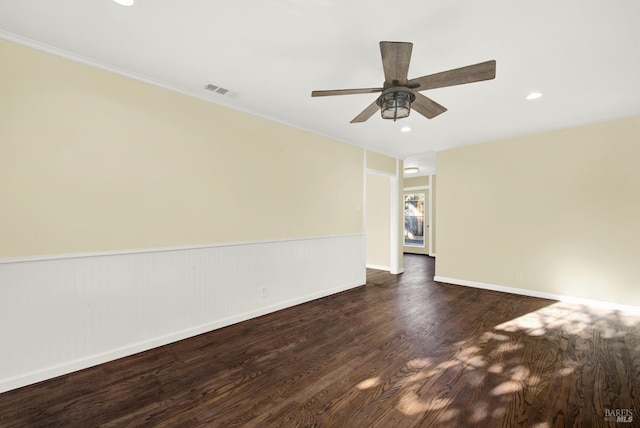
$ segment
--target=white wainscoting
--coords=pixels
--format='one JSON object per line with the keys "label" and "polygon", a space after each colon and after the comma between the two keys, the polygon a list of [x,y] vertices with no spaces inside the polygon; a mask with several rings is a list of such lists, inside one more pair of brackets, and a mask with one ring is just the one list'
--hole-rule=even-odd
{"label": "white wainscoting", "polygon": [[153,250],[0,261],[0,392],[6,391],[149,349],[361,285],[366,282],[364,234],[342,236],[172,249]]}

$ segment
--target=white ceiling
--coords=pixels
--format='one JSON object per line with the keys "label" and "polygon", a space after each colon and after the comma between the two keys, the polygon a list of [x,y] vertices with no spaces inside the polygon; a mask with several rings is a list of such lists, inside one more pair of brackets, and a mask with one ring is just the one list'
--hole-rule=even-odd
{"label": "white ceiling", "polygon": [[[418,165],[423,173],[433,171],[435,160],[434,151],[640,113],[640,0],[550,0],[524,1],[400,0],[385,2],[377,0],[246,0],[224,1],[196,0],[137,0],[133,7],[123,7],[110,0],[0,0],[0,37],[74,57],[224,105],[405,159],[406,166]],[[380,87],[384,81],[378,42],[383,40],[414,42],[409,79],[493,59],[497,61],[496,80],[425,91],[426,95],[449,109],[431,121],[413,112],[409,118],[393,123],[375,115],[363,124],[348,123],[375,99],[376,94],[310,98],[311,90]],[[223,96],[203,89],[210,82],[231,90]],[[530,91],[541,91],[544,97],[531,102],[524,99]],[[398,131],[407,124],[413,129],[408,134]]]}

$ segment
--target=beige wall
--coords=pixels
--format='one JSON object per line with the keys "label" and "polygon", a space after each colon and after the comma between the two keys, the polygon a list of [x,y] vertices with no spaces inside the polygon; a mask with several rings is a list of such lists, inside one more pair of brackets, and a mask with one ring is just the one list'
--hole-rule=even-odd
{"label": "beige wall", "polygon": [[426,175],[428,176],[405,177],[403,182],[404,188],[411,187],[425,186],[429,186],[430,184],[430,179],[429,181],[430,176]]}
{"label": "beige wall", "polygon": [[438,182],[436,200],[438,244],[436,270],[437,276],[625,304],[640,305],[640,264],[637,259],[640,254],[640,166],[640,116],[633,117],[445,151],[437,153]]}
{"label": "beige wall", "polygon": [[391,200],[391,179],[387,176],[368,173],[366,187],[366,199],[367,203],[366,212],[366,264],[370,267],[390,269],[391,246],[390,239],[391,230],[390,226]]}
{"label": "beige wall", "polygon": [[396,174],[396,158],[368,150],[366,156],[367,157],[366,164],[367,168],[374,170],[391,174]]}
{"label": "beige wall", "polygon": [[0,257],[9,257],[187,245],[362,233],[363,149],[335,141],[8,42],[0,40],[0,60],[2,67],[0,110]]}

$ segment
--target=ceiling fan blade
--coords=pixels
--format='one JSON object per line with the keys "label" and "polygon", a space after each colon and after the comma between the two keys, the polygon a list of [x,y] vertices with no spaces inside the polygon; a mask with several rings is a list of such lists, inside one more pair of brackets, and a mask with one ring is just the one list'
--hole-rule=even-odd
{"label": "ceiling fan blade", "polygon": [[[411,56],[413,44],[408,42],[398,42],[380,41],[380,48],[385,77],[385,82],[389,84],[400,85],[405,85],[407,81],[407,77]],[[394,81],[399,82],[394,84]]]}
{"label": "ceiling fan blade", "polygon": [[376,100],[352,120],[351,121],[350,123],[357,123],[364,122],[370,118],[373,114],[380,110],[380,108],[377,104],[377,98]]}
{"label": "ceiling fan blade", "polygon": [[491,60],[485,62],[460,68],[442,72],[409,80],[407,83],[408,86],[419,84],[420,86],[413,90],[417,91],[457,85],[487,80],[495,78],[496,72],[496,60]]}
{"label": "ceiling fan blade", "polygon": [[312,91],[311,97],[330,96],[339,95],[360,94],[382,92],[384,88],[362,88],[360,89],[350,89],[328,90],[320,90]]}
{"label": "ceiling fan blade", "polygon": [[419,93],[414,92],[415,96],[415,100],[411,104],[411,108],[429,119],[431,119],[447,111],[447,108],[439,104],[427,97]]}

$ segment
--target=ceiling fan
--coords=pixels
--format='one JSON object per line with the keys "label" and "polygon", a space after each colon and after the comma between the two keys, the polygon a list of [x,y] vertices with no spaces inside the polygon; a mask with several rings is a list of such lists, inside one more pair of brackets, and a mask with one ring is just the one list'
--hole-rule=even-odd
{"label": "ceiling fan", "polygon": [[367,88],[312,91],[312,97],[354,94],[376,93],[381,92],[380,96],[370,105],[352,120],[351,124],[368,120],[379,108],[383,119],[397,120],[409,116],[411,108],[430,119],[444,113],[447,109],[419,92],[424,90],[470,83],[486,80],[494,79],[496,71],[496,61],[492,60],[464,67],[412,79],[407,78],[413,44],[408,42],[399,42],[381,41],[380,46],[385,80],[382,88]]}

